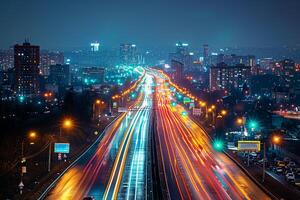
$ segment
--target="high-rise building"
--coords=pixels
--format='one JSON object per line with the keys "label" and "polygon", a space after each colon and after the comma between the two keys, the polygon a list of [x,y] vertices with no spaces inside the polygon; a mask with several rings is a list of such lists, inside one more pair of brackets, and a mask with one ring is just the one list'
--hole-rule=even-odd
{"label": "high-rise building", "polygon": [[91,46],[91,50],[92,52],[96,52],[100,50],[99,49],[100,44],[97,42],[93,42],[89,45]]}
{"label": "high-rise building", "polygon": [[211,64],[210,60],[209,51],[209,46],[206,44],[204,44],[203,47],[203,64],[206,68],[207,67]]}
{"label": "high-rise building", "polygon": [[183,80],[183,76],[184,76],[183,72],[184,68],[184,64],[181,62],[176,60],[172,60],[171,63],[171,67],[173,71],[173,73],[172,77],[174,81],[178,83]]}
{"label": "high-rise building", "polygon": [[286,60],[283,60],[279,63],[280,65],[281,70],[280,77],[282,80],[283,85],[288,88],[292,88],[294,87],[296,82],[295,73],[295,63],[294,61],[289,59],[284,59]]}
{"label": "high-rise building", "polygon": [[31,45],[29,42],[25,41],[22,45],[16,44],[14,47],[14,64],[16,76],[16,91],[17,95],[31,97],[37,95],[39,91],[39,82],[38,84],[39,69],[38,67],[40,63],[40,48],[39,46]]}
{"label": "high-rise building", "polygon": [[64,64],[64,54],[61,52],[55,52],[45,51],[41,51],[40,60],[40,71],[41,75],[45,76],[49,76],[50,74],[50,66],[53,65],[60,64],[60,65]]}
{"label": "high-rise building", "polygon": [[84,79],[83,80],[85,84],[90,85],[99,84],[103,84],[104,82],[105,72],[105,68],[99,67],[86,67],[88,68],[83,68],[83,75]]}
{"label": "high-rise building", "polygon": [[9,69],[13,68],[14,64],[14,53],[13,48],[8,49],[10,50],[1,50],[0,53],[0,70],[4,70],[5,71]]}
{"label": "high-rise building", "polygon": [[51,83],[60,87],[64,87],[70,85],[71,80],[70,73],[70,66],[65,64],[57,64],[55,65],[51,65],[50,68],[50,74],[49,78]]}
{"label": "high-rise building", "polygon": [[248,82],[251,74],[251,68],[250,66],[246,66],[242,64],[237,65],[233,66],[229,66],[224,63],[220,63],[215,66],[210,67],[210,89],[213,90],[226,90],[237,89],[242,90],[244,83]]}
{"label": "high-rise building", "polygon": [[255,56],[251,55],[241,56],[234,54],[229,55],[225,54],[218,54],[217,57],[216,62],[219,63],[224,62],[226,64],[231,66],[241,64],[248,66],[253,67],[256,65],[256,60]]}
{"label": "high-rise building", "polygon": [[172,61],[177,61],[183,64],[184,68],[184,70],[188,70],[193,64],[193,56],[194,54],[189,52],[189,48],[188,50],[189,45],[186,43],[179,42],[177,43],[176,44],[176,51],[173,53],[169,53],[169,62],[172,66]]}
{"label": "high-rise building", "polygon": [[120,64],[125,65],[133,65],[133,66],[138,64],[138,59],[137,48],[135,44],[130,44],[126,43],[128,44],[121,44],[120,47]]}

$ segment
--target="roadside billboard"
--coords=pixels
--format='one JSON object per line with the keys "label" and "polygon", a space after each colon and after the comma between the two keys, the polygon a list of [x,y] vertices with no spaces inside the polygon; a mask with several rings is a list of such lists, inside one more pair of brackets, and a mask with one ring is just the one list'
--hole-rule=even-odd
{"label": "roadside billboard", "polygon": [[260,141],[252,140],[254,141],[238,141],[238,151],[243,151],[258,152],[260,151],[260,143],[261,145]]}
{"label": "roadside billboard", "polygon": [[70,143],[54,143],[54,152],[57,153],[69,153],[70,149]]}

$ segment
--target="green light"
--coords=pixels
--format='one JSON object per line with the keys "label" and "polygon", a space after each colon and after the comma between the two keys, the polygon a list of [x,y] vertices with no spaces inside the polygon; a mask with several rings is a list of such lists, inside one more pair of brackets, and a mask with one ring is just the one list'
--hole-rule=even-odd
{"label": "green light", "polygon": [[258,123],[257,122],[252,120],[252,121],[249,122],[249,127],[252,129],[256,129],[258,127]]}
{"label": "green light", "polygon": [[25,98],[24,96],[19,96],[19,100],[21,103],[24,102]]}
{"label": "green light", "polygon": [[176,102],[172,102],[171,105],[173,107],[174,107],[178,104]]}
{"label": "green light", "polygon": [[218,151],[221,151],[222,150],[224,145],[223,146],[223,141],[219,140],[215,140],[213,143],[213,148]]}
{"label": "green light", "polygon": [[184,111],[180,114],[184,117],[185,117],[189,114],[185,111]]}
{"label": "green light", "polygon": [[131,95],[131,98],[135,98],[135,94],[133,92]]}

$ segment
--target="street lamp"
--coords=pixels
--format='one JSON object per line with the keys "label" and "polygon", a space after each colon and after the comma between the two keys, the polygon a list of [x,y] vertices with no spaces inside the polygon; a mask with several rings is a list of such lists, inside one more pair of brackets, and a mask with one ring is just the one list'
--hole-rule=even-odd
{"label": "street lamp", "polygon": [[280,144],[281,142],[281,137],[277,135],[274,135],[272,138],[272,142],[275,144]]}
{"label": "street lamp", "polygon": [[244,122],[243,118],[237,118],[237,121],[236,121],[238,125],[243,125],[244,123]]}
{"label": "street lamp", "polygon": [[227,111],[225,110],[221,110],[221,115],[223,116],[227,115]]}
{"label": "street lamp", "polygon": [[62,134],[62,128],[67,129],[68,129],[72,128],[73,124],[73,121],[71,119],[67,118],[68,119],[64,119],[62,123],[62,126],[60,126],[60,138]]}
{"label": "street lamp", "polygon": [[244,123],[244,119],[240,117],[238,118],[237,118],[236,122],[240,127],[241,130],[241,134],[244,135],[243,131]]}

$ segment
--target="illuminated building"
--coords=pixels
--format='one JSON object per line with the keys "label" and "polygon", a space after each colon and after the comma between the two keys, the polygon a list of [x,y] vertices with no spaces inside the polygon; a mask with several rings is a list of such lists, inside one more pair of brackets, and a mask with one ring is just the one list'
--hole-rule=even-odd
{"label": "illuminated building", "polygon": [[280,65],[281,70],[280,77],[281,78],[283,83],[284,83],[284,86],[288,88],[292,88],[294,87],[296,82],[295,75],[295,63],[294,61],[289,59],[284,59],[286,60],[283,60],[279,63]]}
{"label": "illuminated building", "polygon": [[212,66],[210,69],[210,90],[229,90],[229,91],[233,88],[237,89],[242,90],[244,83],[248,81],[250,77],[251,73],[251,68],[250,66],[246,66],[241,64],[233,66],[229,66],[224,63],[220,63],[216,66]]}
{"label": "illuminated building", "polygon": [[50,74],[49,78],[51,83],[55,85],[61,86],[61,87],[70,85],[70,66],[68,65],[57,64],[55,65],[51,65],[50,68]]}
{"label": "illuminated building", "polygon": [[255,56],[252,55],[242,56],[237,55],[233,54],[229,55],[225,54],[218,54],[217,57],[216,61],[217,63],[221,63],[223,62],[228,65],[232,66],[240,64],[242,64],[246,66],[254,67],[256,64],[256,60]]}
{"label": "illuminated building", "polygon": [[203,64],[206,68],[207,67],[211,64],[210,61],[209,51],[209,47],[206,43],[204,46],[203,44]]}
{"label": "illuminated building", "polygon": [[180,82],[183,78],[184,74],[183,76],[183,72],[184,64],[178,61],[174,60],[172,60],[171,63],[171,67],[173,70],[173,78],[175,82]]}
{"label": "illuminated building", "polygon": [[40,63],[40,48],[39,46],[31,45],[29,42],[25,41],[26,42],[21,45],[16,44],[14,47],[14,64],[16,76],[16,91],[17,95],[22,96],[33,96],[38,94],[39,90],[38,78],[39,74],[39,69],[38,67]]}
{"label": "illuminated building", "polygon": [[93,52],[95,52],[99,51],[99,48],[100,44],[98,42],[94,42],[90,44],[91,48],[92,53]]}
{"label": "illuminated building", "polygon": [[4,70],[5,71],[9,69],[13,68],[14,64],[14,55],[12,47],[11,49],[7,50],[1,50],[0,53],[0,70]]}
{"label": "illuminated building", "polygon": [[184,68],[184,70],[188,70],[193,64],[193,53],[190,53],[188,49],[188,46],[190,46],[186,43],[185,43],[180,42],[176,43],[176,51],[173,53],[169,53],[169,63],[172,64],[172,61],[177,61],[183,64]]}
{"label": "illuminated building", "polygon": [[84,84],[89,85],[99,84],[103,84],[104,82],[105,69],[100,67],[86,67],[88,68],[83,68],[83,80]]}
{"label": "illuminated building", "polygon": [[60,64],[64,64],[64,57],[63,53],[59,52],[53,52],[45,51],[41,51],[40,60],[40,71],[41,75],[45,76],[49,76],[50,74],[50,66],[53,65]]}
{"label": "illuminated building", "polygon": [[128,44],[121,44],[120,47],[120,64],[123,65],[133,65],[133,66],[138,64],[138,59],[137,48],[135,44],[130,44],[126,43]]}

